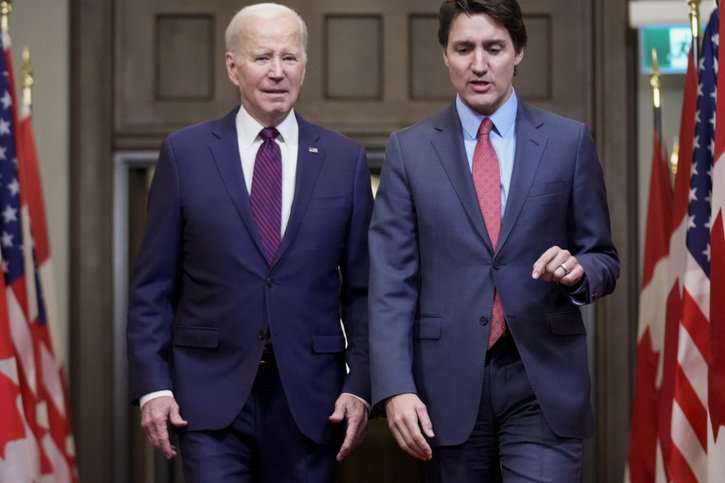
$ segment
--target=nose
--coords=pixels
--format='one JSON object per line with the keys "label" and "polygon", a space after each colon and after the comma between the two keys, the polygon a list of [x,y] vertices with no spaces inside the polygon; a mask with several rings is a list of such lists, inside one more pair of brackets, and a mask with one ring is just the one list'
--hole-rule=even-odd
{"label": "nose", "polygon": [[471,67],[472,71],[478,74],[482,74],[486,72],[487,68],[487,55],[483,49],[476,49],[472,57],[471,62]]}
{"label": "nose", "polygon": [[273,57],[270,62],[269,75],[274,78],[279,78],[283,77],[283,64],[281,59],[277,57]]}

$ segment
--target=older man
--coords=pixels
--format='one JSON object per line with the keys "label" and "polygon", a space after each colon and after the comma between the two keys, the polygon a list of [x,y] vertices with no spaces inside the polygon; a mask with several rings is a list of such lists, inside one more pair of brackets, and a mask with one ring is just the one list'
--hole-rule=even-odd
{"label": "older man", "polygon": [[302,19],[288,7],[267,3],[248,6],[237,13],[226,30],[226,63],[229,79],[239,88],[241,106],[222,118],[183,129],[170,135],[163,144],[149,198],[148,227],[136,262],[128,313],[128,355],[133,399],[141,403],[142,425],[151,443],[170,459],[177,451],[169,440],[168,424],[178,429],[186,482],[334,482],[335,467],[361,440],[367,424],[369,389],[367,310],[368,255],[366,234],[373,205],[365,149],[347,138],[307,122],[293,110],[305,75],[307,30]]}

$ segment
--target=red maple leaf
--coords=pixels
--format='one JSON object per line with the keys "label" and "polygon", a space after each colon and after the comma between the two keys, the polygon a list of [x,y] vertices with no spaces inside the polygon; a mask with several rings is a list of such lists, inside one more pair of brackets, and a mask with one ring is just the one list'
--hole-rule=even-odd
{"label": "red maple leaf", "polygon": [[19,396],[19,389],[18,385],[5,375],[0,373],[0,413],[2,416],[2,424],[0,424],[0,458],[5,458],[5,447],[7,443],[16,440],[21,439],[25,436],[25,432],[23,422],[23,417],[18,408],[17,400]]}

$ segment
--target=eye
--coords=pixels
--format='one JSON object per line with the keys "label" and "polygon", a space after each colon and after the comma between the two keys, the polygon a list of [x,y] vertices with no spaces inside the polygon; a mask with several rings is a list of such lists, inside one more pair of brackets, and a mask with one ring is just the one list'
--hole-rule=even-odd
{"label": "eye", "polygon": [[494,55],[501,53],[504,49],[504,47],[497,43],[496,44],[492,44],[488,46],[486,50],[490,53]]}
{"label": "eye", "polygon": [[291,55],[286,55],[282,58],[284,62],[291,63],[297,62],[297,60],[298,60],[296,55],[293,55],[289,54]]}

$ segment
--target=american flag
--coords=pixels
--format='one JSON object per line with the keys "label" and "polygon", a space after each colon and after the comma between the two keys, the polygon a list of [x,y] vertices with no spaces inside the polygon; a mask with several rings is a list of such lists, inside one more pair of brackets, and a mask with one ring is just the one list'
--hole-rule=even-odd
{"label": "american flag", "polygon": [[[77,481],[73,445],[64,379],[53,352],[40,273],[40,269],[49,258],[36,157],[29,116],[18,126],[12,74],[12,64],[7,46],[9,38],[3,34],[2,44],[5,55],[0,55],[0,245],[3,274],[1,286],[4,290],[0,299],[0,338],[11,337],[0,342],[0,364],[5,379],[0,379],[0,407],[5,425],[5,409],[14,430],[11,434],[0,430],[0,481],[24,483],[39,482],[71,483]],[[8,345],[12,345],[12,352],[2,350]],[[7,403],[14,398],[14,404]]]}
{"label": "american flag", "polygon": [[[725,475],[725,433],[720,431],[725,423],[725,232],[723,216],[725,218],[725,102],[721,102],[716,114],[715,149],[712,172],[711,228],[710,253],[710,278],[711,286],[710,313],[710,353],[708,387],[708,471],[709,475]],[[718,76],[717,90],[725,93],[725,76]],[[718,39],[725,38],[725,26],[721,22]]]}
{"label": "american flag", "polygon": [[[711,16],[703,38],[702,55],[698,67],[699,81],[691,166],[689,170],[689,183],[687,213],[677,224],[672,237],[671,254],[671,268],[681,295],[672,298],[668,307],[668,324],[672,324],[677,334],[668,341],[675,346],[666,348],[666,353],[675,354],[674,371],[665,371],[665,377],[672,378],[673,398],[669,421],[669,447],[664,448],[667,481],[701,483],[722,481],[723,474],[709,471],[713,449],[709,441],[709,385],[711,353],[710,314],[710,276],[711,272],[710,239],[712,188],[712,169],[715,150],[715,140],[719,31],[719,8]],[[679,244],[684,233],[684,250],[673,246]]]}
{"label": "american flag", "polygon": [[[717,91],[725,92],[725,78],[718,80],[718,57],[720,29],[719,9],[715,9],[706,28],[696,75],[692,62],[687,72],[680,131],[680,160],[672,203],[668,252],[645,261],[645,280],[641,303],[663,304],[654,297],[645,298],[661,275],[662,260],[667,267],[664,288],[656,291],[659,297],[666,293],[665,316],[640,321],[640,337],[638,348],[637,385],[644,385],[643,399],[635,400],[628,470],[624,479],[635,483],[672,482],[712,483],[722,482],[725,474],[725,438],[720,428],[725,422],[725,232],[721,221],[725,199],[725,118],[725,103],[717,110]],[[652,446],[653,432],[646,429],[656,423],[657,442]],[[661,313],[659,307],[639,311],[643,314]],[[641,408],[655,408],[656,417]],[[656,267],[650,276],[652,260]]]}

